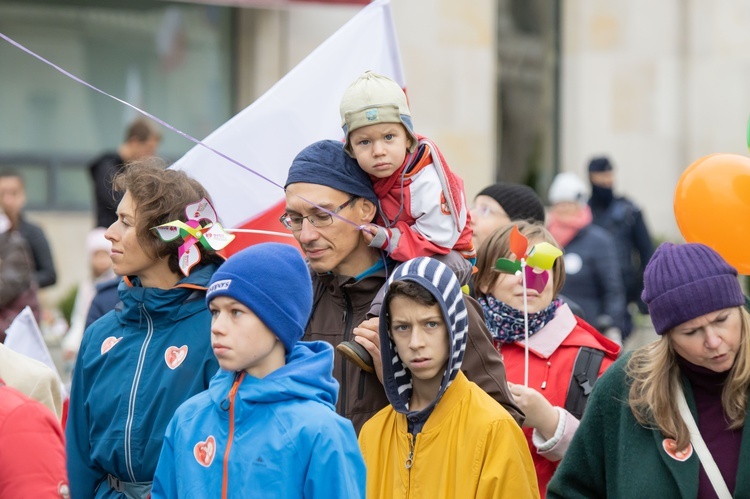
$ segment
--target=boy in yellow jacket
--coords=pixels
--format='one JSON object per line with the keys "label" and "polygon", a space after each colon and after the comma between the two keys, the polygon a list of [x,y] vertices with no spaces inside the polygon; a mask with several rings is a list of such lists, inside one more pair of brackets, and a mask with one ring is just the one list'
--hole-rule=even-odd
{"label": "boy in yellow jacket", "polygon": [[453,272],[441,262],[427,257],[420,257],[401,264],[389,279],[380,318],[380,340],[384,387],[391,405],[383,409],[365,424],[358,438],[367,468],[367,499],[400,497],[449,498],[538,498],[539,494],[532,460],[522,431],[507,411],[465,376],[460,370],[467,338],[468,320],[460,286]]}

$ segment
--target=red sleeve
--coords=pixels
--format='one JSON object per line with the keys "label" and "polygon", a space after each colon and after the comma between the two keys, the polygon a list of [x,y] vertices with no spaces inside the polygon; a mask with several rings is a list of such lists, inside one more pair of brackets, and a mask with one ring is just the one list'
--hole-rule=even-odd
{"label": "red sleeve", "polygon": [[6,416],[0,427],[0,497],[58,498],[66,496],[68,488],[65,462],[64,439],[62,430],[53,413],[46,407],[35,401],[28,399],[12,409]]}

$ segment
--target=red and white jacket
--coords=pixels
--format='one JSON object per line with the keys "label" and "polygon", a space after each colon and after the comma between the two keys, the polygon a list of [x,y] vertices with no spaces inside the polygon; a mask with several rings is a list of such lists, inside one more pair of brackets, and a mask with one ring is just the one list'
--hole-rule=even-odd
{"label": "red and white jacket", "polygon": [[[565,418],[558,427],[563,432],[553,443],[554,437],[544,445],[540,445],[539,438],[532,428],[523,428],[529,444],[537,475],[538,483],[541,497],[545,497],[547,485],[569,445],[575,431],[578,427],[579,421],[564,408],[576,358],[581,347],[589,347],[604,351],[599,376],[615,361],[621,349],[619,345],[605,337],[582,319],[574,315],[565,303],[557,309],[555,317],[529,338],[529,387],[538,391],[554,406],[561,409],[561,420],[564,413]],[[502,354],[506,369],[507,380],[513,383],[524,384],[525,349],[523,340],[515,343],[502,345]]]}
{"label": "red and white jacket", "polygon": [[388,178],[372,178],[374,190],[379,200],[381,213],[387,220],[378,219],[379,231],[370,245],[387,251],[393,260],[404,261],[417,257],[446,254],[455,249],[468,259],[476,258],[476,253],[472,241],[472,232],[462,179],[453,173],[437,147],[432,141],[419,135],[417,153],[407,156],[402,166]]}

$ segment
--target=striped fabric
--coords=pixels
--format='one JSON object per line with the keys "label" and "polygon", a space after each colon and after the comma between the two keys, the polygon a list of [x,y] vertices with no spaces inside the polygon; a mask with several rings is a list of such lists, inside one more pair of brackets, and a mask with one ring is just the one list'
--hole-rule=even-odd
{"label": "striped fabric", "polygon": [[[424,411],[431,411],[442,395],[456,376],[461,366],[468,334],[468,315],[460,285],[454,273],[445,264],[428,257],[419,257],[405,262],[396,269],[387,281],[386,288],[393,282],[399,280],[412,281],[427,289],[437,300],[440,307],[451,338],[449,361],[436,399]],[[380,326],[380,340],[383,359],[383,376],[386,393],[391,404],[399,413],[409,413],[408,406],[412,391],[412,382],[411,375],[399,357],[395,343],[391,340],[388,330],[387,306],[381,309]]]}

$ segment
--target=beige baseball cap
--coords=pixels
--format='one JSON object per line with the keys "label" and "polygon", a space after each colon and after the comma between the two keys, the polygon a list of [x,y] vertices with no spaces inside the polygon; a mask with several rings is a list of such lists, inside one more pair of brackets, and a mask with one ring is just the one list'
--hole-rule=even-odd
{"label": "beige baseball cap", "polygon": [[413,131],[410,112],[405,93],[396,82],[389,78],[371,71],[366,71],[349,86],[343,95],[340,106],[342,125],[346,140],[344,149],[350,156],[354,156],[349,142],[349,134],[356,129],[375,124],[384,123],[401,123],[405,128],[411,140],[410,152],[414,152],[419,141]]}

